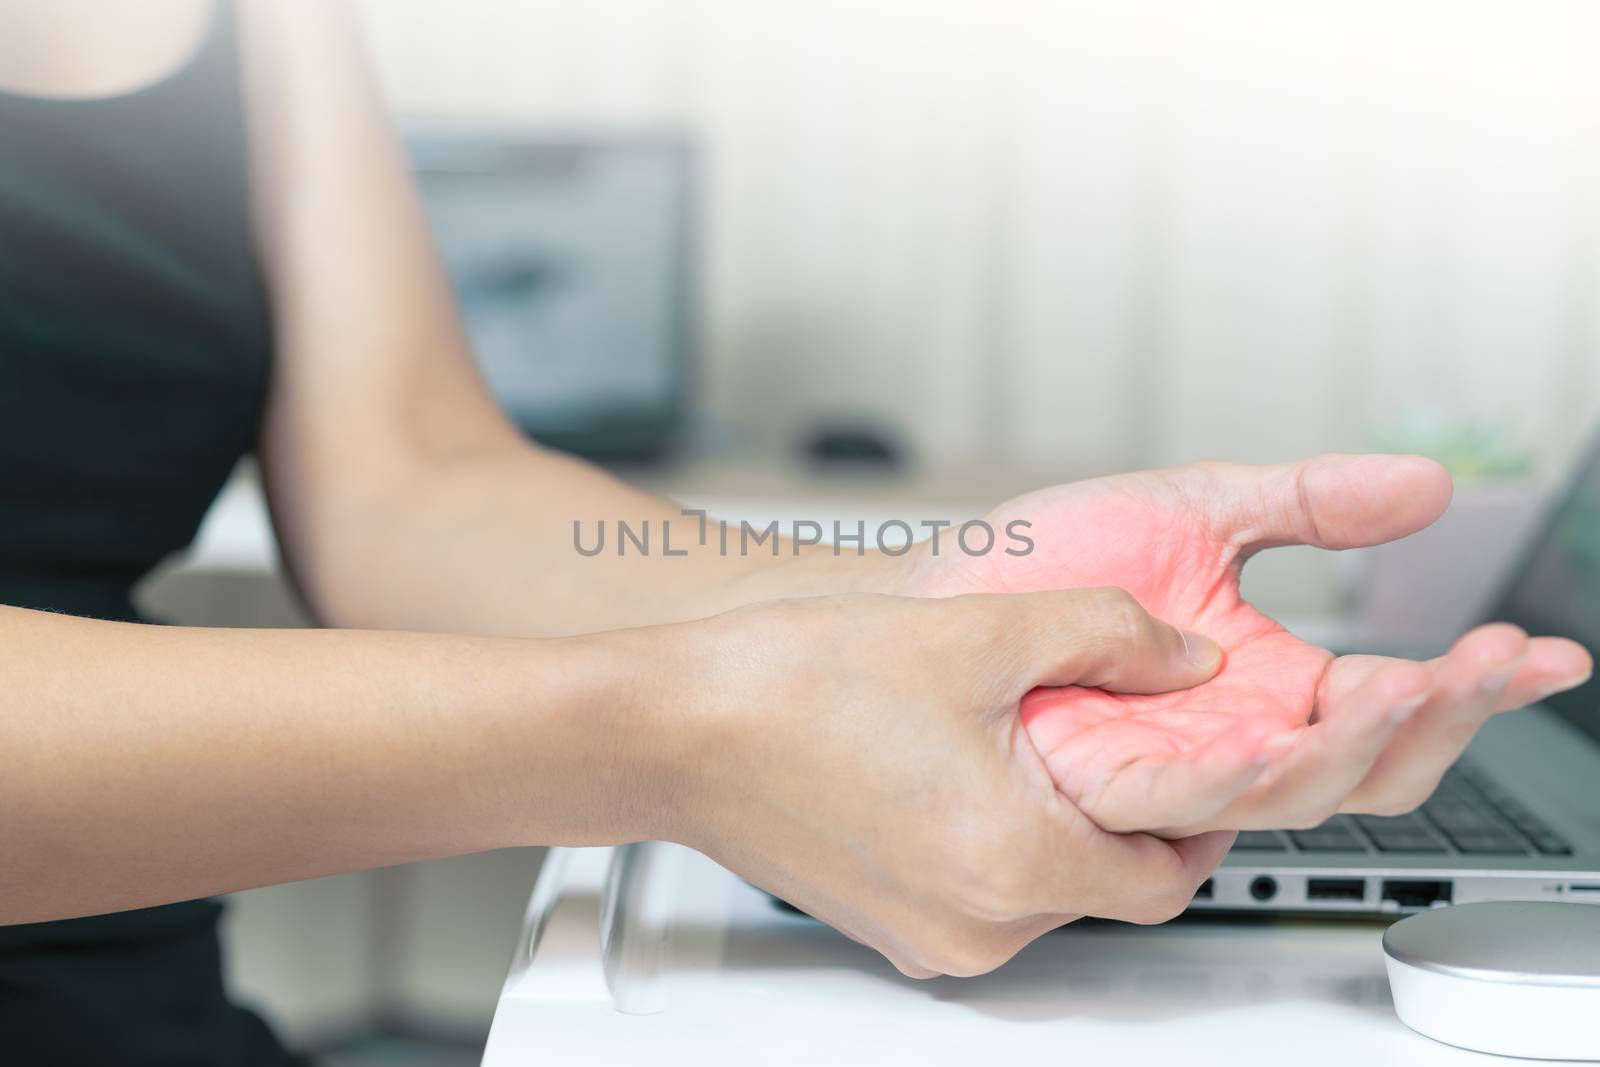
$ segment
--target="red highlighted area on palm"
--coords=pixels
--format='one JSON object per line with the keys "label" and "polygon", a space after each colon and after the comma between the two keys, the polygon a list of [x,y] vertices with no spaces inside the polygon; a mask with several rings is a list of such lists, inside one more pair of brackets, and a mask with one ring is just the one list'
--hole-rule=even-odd
{"label": "red highlighted area on palm", "polygon": [[1336,657],[1293,636],[1239,597],[1238,575],[1245,559],[1259,549],[1290,543],[1342,548],[1381,543],[1422,529],[1442,513],[1452,493],[1448,475],[1431,460],[1402,456],[1331,456],[1275,467],[1205,464],[1065,485],[1016,499],[989,516],[994,527],[1025,518],[1036,546],[1029,555],[926,559],[921,584],[931,594],[1020,592],[1073,587],[1121,587],[1157,618],[1214,640],[1224,653],[1214,678],[1190,690],[1159,694],[1114,693],[1082,686],[1034,690],[1022,700],[1021,722],[1063,794],[1107,830],[1186,834],[1203,830],[1311,825],[1342,809],[1393,813],[1421,803],[1488,714],[1525,704],[1587,675],[1588,655],[1571,641],[1529,638],[1511,626],[1480,627],[1441,658],[1424,664],[1375,656]]}

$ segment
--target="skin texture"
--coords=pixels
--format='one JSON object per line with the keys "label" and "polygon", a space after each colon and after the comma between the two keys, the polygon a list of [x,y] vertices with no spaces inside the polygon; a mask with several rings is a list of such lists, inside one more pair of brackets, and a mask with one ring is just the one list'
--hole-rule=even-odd
{"label": "skin texture", "polygon": [[998,528],[1018,517],[1030,520],[1037,550],[1027,556],[920,556],[909,585],[934,595],[975,589],[1004,592],[1088,585],[1120,585],[1152,613],[1220,642],[1226,661],[1214,680],[1185,692],[1156,695],[1112,694],[1085,686],[1038,689],[1022,702],[1022,719],[1062,792],[1105,827],[1180,834],[1221,827],[1236,829],[1313,825],[1338,811],[1390,813],[1408,810],[1424,800],[1488,715],[1532,702],[1555,690],[1579,684],[1592,669],[1588,653],[1569,640],[1529,638],[1511,625],[1489,625],[1463,637],[1446,656],[1424,664],[1373,656],[1337,657],[1299,640],[1241,598],[1237,579],[1246,558],[1262,548],[1293,543],[1339,548],[1378,543],[1411,533],[1433,521],[1447,505],[1452,487],[1442,467],[1418,456],[1330,456],[1274,467],[1207,464],[1089,481],[1035,493],[1000,507],[989,519]]}

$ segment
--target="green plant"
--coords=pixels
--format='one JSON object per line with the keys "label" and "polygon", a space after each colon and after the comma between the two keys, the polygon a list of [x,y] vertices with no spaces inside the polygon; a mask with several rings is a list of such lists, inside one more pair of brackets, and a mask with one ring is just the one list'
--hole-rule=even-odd
{"label": "green plant", "polygon": [[1516,437],[1508,425],[1484,419],[1455,415],[1434,409],[1412,409],[1387,425],[1376,428],[1368,434],[1367,450],[1378,452],[1422,454],[1437,460],[1459,481],[1518,480],[1532,477],[1537,461],[1536,450]]}

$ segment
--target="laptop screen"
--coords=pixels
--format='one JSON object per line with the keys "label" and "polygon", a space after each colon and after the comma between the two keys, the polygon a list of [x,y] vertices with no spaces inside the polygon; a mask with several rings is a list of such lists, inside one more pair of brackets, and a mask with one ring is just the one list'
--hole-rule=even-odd
{"label": "laptop screen", "polygon": [[[1600,439],[1596,440],[1575,476],[1566,496],[1553,510],[1500,599],[1490,618],[1515,623],[1535,635],[1558,635],[1574,639],[1600,658]],[[1545,703],[1600,744],[1600,676],[1577,689],[1550,697]]]}

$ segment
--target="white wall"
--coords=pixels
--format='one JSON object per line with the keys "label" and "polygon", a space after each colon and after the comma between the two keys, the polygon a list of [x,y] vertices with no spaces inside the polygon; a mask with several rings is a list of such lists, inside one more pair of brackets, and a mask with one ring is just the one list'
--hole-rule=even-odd
{"label": "white wall", "polygon": [[1599,7],[1583,0],[1377,2],[949,0],[370,0],[363,4],[380,73],[400,115],[568,126],[685,127],[702,139],[709,162],[709,405],[723,417],[785,428],[834,407],[877,414],[908,426],[932,456],[1059,460],[1067,470],[1123,468],[1201,455],[1259,458],[1361,444],[1367,428],[1420,401],[1508,422],[1560,460],[1600,406],[1600,150]]}

